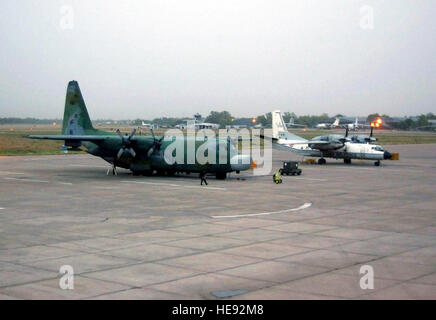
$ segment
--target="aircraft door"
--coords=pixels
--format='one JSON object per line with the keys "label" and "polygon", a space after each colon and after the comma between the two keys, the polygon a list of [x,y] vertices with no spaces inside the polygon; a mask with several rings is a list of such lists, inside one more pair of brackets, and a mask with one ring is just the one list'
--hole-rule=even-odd
{"label": "aircraft door", "polygon": [[360,148],[360,157],[362,160],[365,156],[365,147],[363,144]]}

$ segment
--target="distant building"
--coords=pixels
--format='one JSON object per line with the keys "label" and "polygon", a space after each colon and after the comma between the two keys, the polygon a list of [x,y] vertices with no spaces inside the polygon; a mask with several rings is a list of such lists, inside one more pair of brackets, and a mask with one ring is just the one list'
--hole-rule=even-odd
{"label": "distant building", "polygon": [[219,124],[202,122],[204,121],[203,120],[201,114],[197,113],[194,116],[194,120],[186,120],[186,123],[179,124],[174,127],[182,130],[189,129],[201,130],[204,129],[212,129],[212,130],[221,128]]}

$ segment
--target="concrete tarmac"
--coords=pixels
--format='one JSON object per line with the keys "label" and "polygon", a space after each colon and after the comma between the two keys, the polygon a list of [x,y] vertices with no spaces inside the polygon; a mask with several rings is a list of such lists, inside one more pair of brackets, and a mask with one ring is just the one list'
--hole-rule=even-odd
{"label": "concrete tarmac", "polygon": [[[69,155],[14,157],[0,157],[0,299],[436,299],[436,145],[393,145],[387,150],[400,153],[400,161],[383,161],[379,168],[369,161],[355,161],[350,165],[327,158],[327,165],[301,165],[303,175],[284,177],[281,185],[273,184],[271,175],[256,177],[249,172],[233,174],[225,182],[209,177],[209,186],[200,186],[198,175],[167,177],[134,177],[126,170],[119,170],[119,176],[106,175],[107,163],[90,155]],[[70,265],[74,272],[74,290],[62,290],[60,267]],[[361,288],[361,266],[369,266],[374,276],[374,288]],[[283,161],[300,158],[292,153],[274,151],[273,166],[278,169]]]}

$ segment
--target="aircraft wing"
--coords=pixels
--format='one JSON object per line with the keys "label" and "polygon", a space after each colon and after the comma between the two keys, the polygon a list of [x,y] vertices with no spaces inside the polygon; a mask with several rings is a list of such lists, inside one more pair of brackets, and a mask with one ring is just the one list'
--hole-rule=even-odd
{"label": "aircraft wing", "polygon": [[[296,148],[290,147],[292,146],[280,144],[276,142],[273,142],[272,145],[273,149],[279,150],[290,151],[294,153],[299,154],[305,156],[309,156],[318,157],[322,156],[322,152],[320,150],[312,149],[307,150],[303,150]],[[302,143],[296,143],[297,145],[300,144],[304,144]]]}
{"label": "aircraft wing", "polygon": [[29,135],[31,136],[27,136],[27,138],[34,139],[56,140],[62,140],[79,141],[83,141],[98,142],[103,141],[109,138],[110,136],[87,135]]}
{"label": "aircraft wing", "polygon": [[273,148],[278,150],[293,151],[295,150],[291,147],[287,145],[280,144],[276,142],[273,142],[272,145]]}

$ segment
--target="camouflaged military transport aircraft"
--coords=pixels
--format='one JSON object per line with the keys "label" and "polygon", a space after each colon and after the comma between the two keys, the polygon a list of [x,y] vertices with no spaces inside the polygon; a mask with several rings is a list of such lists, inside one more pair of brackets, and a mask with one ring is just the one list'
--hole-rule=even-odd
{"label": "camouflaged military transport aircraft", "polygon": [[[206,140],[196,137],[183,137],[184,153],[184,163],[172,163],[165,160],[165,150],[173,141],[162,136],[157,138],[151,130],[151,136],[135,136],[136,130],[132,131],[130,135],[122,135],[118,129],[116,133],[103,131],[93,128],[77,81],[70,81],[67,90],[62,131],[62,135],[32,135],[27,137],[33,139],[64,140],[67,147],[74,150],[83,145],[91,155],[100,157],[112,165],[113,174],[116,175],[116,167],[129,169],[135,174],[152,175],[155,171],[162,175],[171,175],[177,172],[203,172],[216,174],[217,179],[225,179],[228,172],[248,170],[256,166],[250,155],[240,155],[230,139],[215,138],[207,141],[208,146],[204,146]],[[196,154],[200,146],[205,149],[209,147],[216,149],[216,160],[213,165],[208,162],[200,164],[195,156],[194,161],[188,161],[188,143],[193,146],[192,151]]]}

